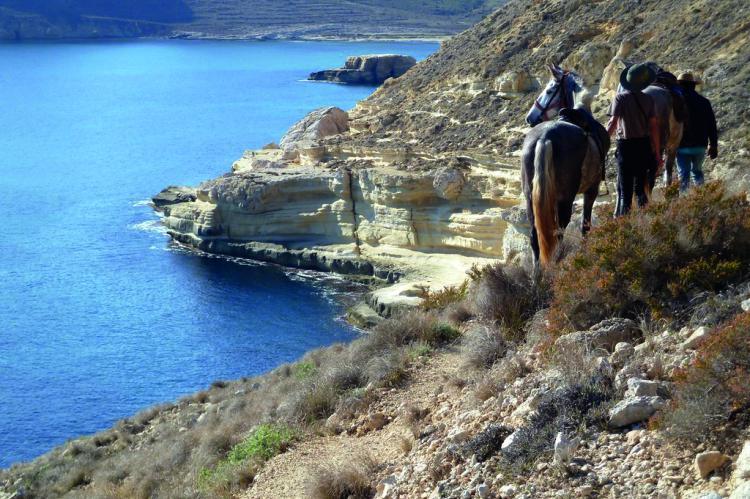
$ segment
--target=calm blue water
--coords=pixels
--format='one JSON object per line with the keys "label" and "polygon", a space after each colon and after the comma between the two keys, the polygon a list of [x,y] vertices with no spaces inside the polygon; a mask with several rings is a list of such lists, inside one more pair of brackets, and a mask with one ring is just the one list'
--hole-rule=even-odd
{"label": "calm blue water", "polygon": [[354,332],[336,318],[342,310],[328,283],[267,266],[245,265],[171,249],[150,208],[142,202],[168,184],[192,184],[225,173],[243,150],[277,140],[289,126],[313,108],[333,104],[348,109],[373,89],[301,81],[310,71],[339,66],[347,55],[386,52],[407,53],[422,59],[438,47],[434,43],[152,42],[0,45],[0,402],[0,467],[36,456],[74,436],[95,432],[153,403],[170,400],[206,387],[211,381],[261,373],[300,356],[308,349],[352,338]]}

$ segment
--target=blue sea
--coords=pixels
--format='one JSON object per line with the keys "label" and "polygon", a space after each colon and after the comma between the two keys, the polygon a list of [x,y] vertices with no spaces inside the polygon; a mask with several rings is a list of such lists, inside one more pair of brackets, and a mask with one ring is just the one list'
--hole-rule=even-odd
{"label": "blue sea", "polygon": [[348,109],[374,89],[303,81],[309,72],[341,65],[348,55],[376,53],[406,53],[421,59],[438,49],[435,42],[263,42],[139,41],[135,42],[0,44],[0,408],[0,467],[33,458],[73,437],[96,432],[154,403],[170,401],[208,386],[212,381],[258,374],[299,357],[309,349],[353,338],[356,333],[341,320],[345,299],[353,289],[334,278],[269,266],[198,255],[172,246],[146,200],[169,184],[193,185],[226,172],[244,150],[279,140],[286,129],[312,109],[332,104]]}

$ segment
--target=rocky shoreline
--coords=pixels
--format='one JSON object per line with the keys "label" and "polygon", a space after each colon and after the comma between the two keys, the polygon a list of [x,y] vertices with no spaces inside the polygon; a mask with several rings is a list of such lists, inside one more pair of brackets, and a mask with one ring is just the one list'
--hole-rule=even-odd
{"label": "rocky shoreline", "polygon": [[[389,315],[394,309],[417,304],[422,289],[435,289],[462,284],[469,269],[498,261],[525,258],[527,226],[518,202],[520,190],[515,167],[470,157],[430,156],[408,149],[366,148],[348,149],[325,140],[351,132],[349,114],[337,108],[325,108],[315,111],[293,126],[280,142],[256,151],[247,151],[227,175],[192,188],[169,187],[153,198],[155,207],[164,214],[163,222],[174,240],[203,251],[259,260],[299,268],[375,277],[393,286],[375,291],[371,300],[380,314]],[[403,161],[420,163],[417,168],[404,168]]]}

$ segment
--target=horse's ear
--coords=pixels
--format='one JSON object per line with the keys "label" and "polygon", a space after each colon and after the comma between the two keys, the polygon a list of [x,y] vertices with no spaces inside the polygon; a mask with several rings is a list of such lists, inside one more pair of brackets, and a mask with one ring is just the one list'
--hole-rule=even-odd
{"label": "horse's ear", "polygon": [[555,79],[558,80],[561,78],[564,73],[563,69],[561,68],[556,64],[552,62],[551,62],[549,63],[548,64],[548,68]]}

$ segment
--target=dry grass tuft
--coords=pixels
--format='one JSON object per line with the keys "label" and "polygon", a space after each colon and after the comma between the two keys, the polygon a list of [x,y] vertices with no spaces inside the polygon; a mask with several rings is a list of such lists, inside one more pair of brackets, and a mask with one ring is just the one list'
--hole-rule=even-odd
{"label": "dry grass tuft", "polygon": [[472,310],[476,316],[486,321],[495,322],[507,329],[512,339],[522,339],[525,323],[548,301],[546,280],[542,276],[517,265],[509,265],[497,264],[474,271],[472,275],[473,283],[469,294]]}
{"label": "dry grass tuft", "polygon": [[370,479],[378,468],[377,463],[369,456],[365,456],[344,465],[336,465],[318,469],[310,479],[309,486],[309,496],[315,499],[368,499],[372,497],[375,491]]}
{"label": "dry grass tuft", "polygon": [[461,355],[464,362],[468,367],[483,369],[489,368],[503,357],[506,353],[508,348],[508,344],[501,330],[484,324],[477,324],[470,327],[463,337],[461,343]]}

